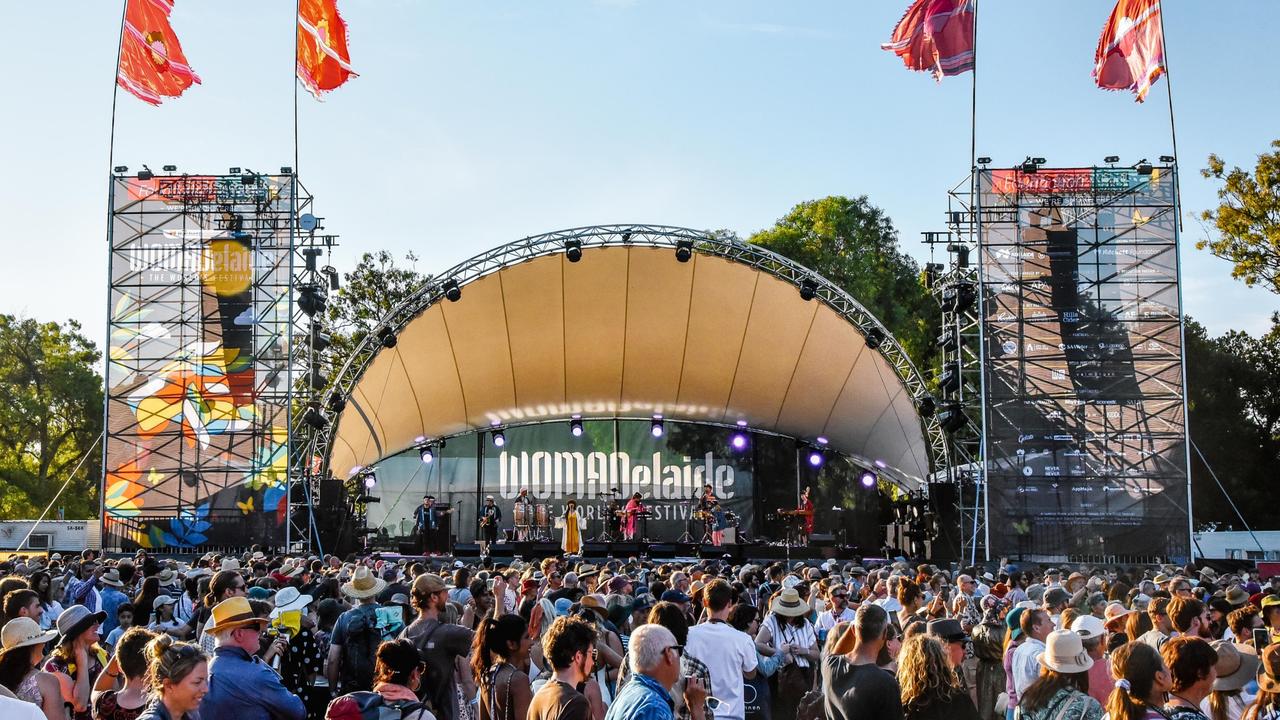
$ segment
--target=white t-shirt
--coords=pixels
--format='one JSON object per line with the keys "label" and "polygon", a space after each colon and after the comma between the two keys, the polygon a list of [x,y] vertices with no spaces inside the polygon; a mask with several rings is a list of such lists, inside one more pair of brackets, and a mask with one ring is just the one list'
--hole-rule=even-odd
{"label": "white t-shirt", "polygon": [[45,720],[45,715],[40,707],[32,703],[0,695],[0,716],[9,720]]}
{"label": "white t-shirt", "polygon": [[818,626],[823,629],[829,631],[839,622],[843,621],[848,622],[853,622],[856,618],[856,613],[847,606],[839,616],[835,616],[832,612],[826,611],[822,612],[818,615],[817,622]]}
{"label": "white t-shirt", "polygon": [[710,674],[712,686],[712,695],[723,702],[716,710],[717,720],[745,720],[744,695],[744,673],[756,670],[758,660],[754,642],[748,635],[723,622],[710,622],[696,625],[689,629],[685,652],[707,665]]}

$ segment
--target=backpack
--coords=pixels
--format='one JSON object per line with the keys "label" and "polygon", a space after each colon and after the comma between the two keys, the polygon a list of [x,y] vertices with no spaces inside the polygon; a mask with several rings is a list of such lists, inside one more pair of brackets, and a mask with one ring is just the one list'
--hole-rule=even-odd
{"label": "backpack", "polygon": [[325,720],[414,720],[425,707],[422,703],[400,701],[389,703],[379,693],[360,691],[346,694],[333,699],[326,708]]}
{"label": "backpack", "polygon": [[340,678],[343,689],[359,689],[363,690],[372,689],[376,651],[382,640],[381,630],[377,626],[376,610],[371,606],[358,608],[347,623],[346,630],[346,638],[341,657]]}

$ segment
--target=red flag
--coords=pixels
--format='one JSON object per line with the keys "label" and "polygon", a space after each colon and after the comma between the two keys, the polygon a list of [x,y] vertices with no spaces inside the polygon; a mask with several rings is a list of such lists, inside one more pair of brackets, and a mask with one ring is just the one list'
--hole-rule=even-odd
{"label": "red flag", "polygon": [[974,32],[975,0],[915,0],[894,29],[891,41],[881,45],[882,49],[892,51],[901,58],[909,69],[920,71],[931,71],[939,82],[943,76],[950,76],[973,70],[975,57]]}
{"label": "red flag", "polygon": [[336,0],[300,0],[298,7],[297,30],[297,76],[303,84],[318,100],[322,93],[335,89],[357,74],[352,70],[347,43],[347,28],[336,7]]}
{"label": "red flag", "polygon": [[168,19],[173,7],[173,0],[127,0],[124,25],[119,55],[118,85],[143,101],[158,106],[164,97],[179,97],[190,85],[202,82],[188,65],[177,37]]}
{"label": "red flag", "polygon": [[1160,0],[1119,0],[1102,32],[1096,52],[1093,76],[1098,87],[1113,90],[1130,90],[1136,93],[1136,102],[1143,102],[1152,85],[1166,70],[1161,19]]}

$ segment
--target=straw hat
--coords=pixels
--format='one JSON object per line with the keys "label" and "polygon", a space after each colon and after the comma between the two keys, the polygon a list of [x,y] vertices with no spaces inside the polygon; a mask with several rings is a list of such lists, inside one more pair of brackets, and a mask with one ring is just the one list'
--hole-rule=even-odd
{"label": "straw hat", "polygon": [[1058,630],[1050,633],[1045,642],[1045,650],[1038,660],[1044,667],[1057,672],[1066,674],[1084,672],[1090,669],[1093,664],[1093,660],[1084,649],[1082,640],[1079,634],[1070,630]]}
{"label": "straw hat", "polygon": [[366,599],[377,595],[387,586],[387,582],[373,574],[367,566],[362,565],[357,567],[350,581],[340,586],[343,593],[355,599]]}
{"label": "straw hat", "polygon": [[239,571],[241,567],[239,560],[235,558],[225,558],[221,561],[220,570],[223,571]]}
{"label": "straw hat", "polygon": [[21,616],[4,624],[0,637],[0,646],[5,650],[27,646],[42,645],[57,637],[58,631],[52,629],[46,632],[42,632],[37,622],[29,617]]}
{"label": "straw hat", "polygon": [[1241,653],[1235,643],[1224,640],[1212,641],[1211,645],[1217,653],[1218,659],[1215,665],[1217,677],[1211,688],[1215,691],[1228,691],[1241,689],[1258,675],[1259,658],[1253,653]]}
{"label": "straw hat", "polygon": [[583,608],[588,608],[596,612],[602,618],[607,618],[608,614],[604,603],[598,595],[588,594],[581,598],[580,603]]}
{"label": "straw hat", "polygon": [[769,609],[774,613],[786,617],[794,617],[806,615],[811,611],[810,606],[800,599],[799,593],[792,587],[784,589],[772,603]]}
{"label": "straw hat", "polygon": [[223,631],[254,624],[265,625],[269,622],[266,618],[256,617],[246,597],[234,597],[223,601],[214,606],[212,610],[212,618],[213,624],[208,628],[207,632],[215,635]]}
{"label": "straw hat", "polygon": [[1244,606],[1249,600],[1249,594],[1240,585],[1233,585],[1225,592],[1225,598],[1228,603],[1233,606]]}
{"label": "straw hat", "polygon": [[120,578],[119,570],[112,568],[104,573],[100,579],[103,585],[119,588],[124,586]]}

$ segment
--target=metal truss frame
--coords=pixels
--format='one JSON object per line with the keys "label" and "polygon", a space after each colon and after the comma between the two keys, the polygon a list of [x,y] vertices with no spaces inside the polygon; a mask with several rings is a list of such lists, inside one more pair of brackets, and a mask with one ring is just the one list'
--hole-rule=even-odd
{"label": "metal truss frame", "polygon": [[[538,257],[566,252],[567,243],[574,242],[581,248],[626,247],[688,248],[693,252],[724,258],[766,273],[799,288],[803,285],[814,292],[814,296],[856,327],[864,336],[874,332],[884,339],[877,348],[917,404],[931,395],[926,383],[894,336],[854,298],[819,274],[765,248],[742,241],[736,235],[645,223],[579,227],[530,236],[495,248],[457,264],[418,288],[407,300],[381,320],[380,325],[398,333],[408,323],[445,297],[446,288],[459,287],[508,267]],[[302,475],[313,457],[320,460],[319,476],[329,474],[330,446],[342,414],[328,409],[323,429],[294,422],[297,475]],[[369,333],[346,361],[331,387],[331,397],[347,398],[382,347],[375,333]],[[935,416],[922,420],[931,467],[946,462],[946,439]]]}

